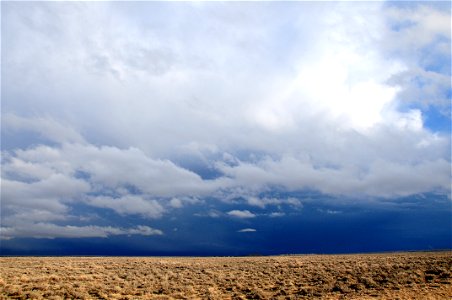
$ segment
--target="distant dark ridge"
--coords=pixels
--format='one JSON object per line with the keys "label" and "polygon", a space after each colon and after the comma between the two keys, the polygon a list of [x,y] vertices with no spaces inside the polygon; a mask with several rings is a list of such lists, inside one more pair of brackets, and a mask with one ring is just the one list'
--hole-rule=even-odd
{"label": "distant dark ridge", "polygon": [[408,253],[420,253],[441,252],[451,252],[452,248],[445,248],[443,249],[431,249],[409,250],[395,250],[379,251],[357,252],[349,252],[327,253],[318,252],[306,253],[302,253],[296,254],[297,253],[269,255],[272,256],[296,256],[317,255],[351,255],[372,254],[387,254]]}
{"label": "distant dark ridge", "polygon": [[0,257],[37,257],[41,258],[50,257],[74,257],[93,258],[104,257],[108,258],[113,257],[136,257],[138,258],[143,257],[168,258],[175,257],[179,258],[188,257],[186,258],[201,257],[205,258],[214,257],[260,257],[283,256],[299,256],[322,255],[326,256],[347,255],[361,255],[384,254],[391,254],[414,253],[421,253],[452,252],[452,248],[447,249],[439,249],[417,250],[399,250],[389,251],[367,252],[339,253],[293,253],[271,254],[254,253],[239,255],[28,255],[20,254],[16,255],[12,254],[0,254]]}

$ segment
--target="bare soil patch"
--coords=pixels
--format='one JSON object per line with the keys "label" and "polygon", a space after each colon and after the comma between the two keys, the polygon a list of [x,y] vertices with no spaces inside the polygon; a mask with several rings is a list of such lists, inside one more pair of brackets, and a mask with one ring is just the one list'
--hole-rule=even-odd
{"label": "bare soil patch", "polygon": [[294,256],[190,258],[180,257],[5,257],[0,258],[0,299],[314,299],[452,299],[452,252],[415,252],[407,253],[344,255],[306,255]]}

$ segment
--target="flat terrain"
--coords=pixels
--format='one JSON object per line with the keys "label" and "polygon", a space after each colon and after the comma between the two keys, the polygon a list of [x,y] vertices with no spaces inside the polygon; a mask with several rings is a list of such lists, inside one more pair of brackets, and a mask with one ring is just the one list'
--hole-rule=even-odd
{"label": "flat terrain", "polygon": [[452,299],[452,252],[419,252],[407,253],[345,255],[309,255],[295,256],[184,258],[149,257],[143,258],[131,257],[0,257],[0,299],[172,299],[334,299]]}

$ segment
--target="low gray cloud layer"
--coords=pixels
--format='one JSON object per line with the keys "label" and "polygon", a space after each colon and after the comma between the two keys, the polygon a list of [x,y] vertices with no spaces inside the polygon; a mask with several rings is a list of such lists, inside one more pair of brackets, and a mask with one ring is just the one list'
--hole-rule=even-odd
{"label": "low gray cloud layer", "polygon": [[69,225],[63,226],[47,223],[35,223],[30,226],[30,224],[18,224],[13,227],[0,227],[1,239],[9,239],[15,237],[25,237],[48,238],[82,238],[99,237],[104,238],[116,235],[142,235],[146,236],[155,235],[163,235],[162,231],[145,226],[140,226],[133,228],[126,229],[113,227],[89,226],[71,226]]}

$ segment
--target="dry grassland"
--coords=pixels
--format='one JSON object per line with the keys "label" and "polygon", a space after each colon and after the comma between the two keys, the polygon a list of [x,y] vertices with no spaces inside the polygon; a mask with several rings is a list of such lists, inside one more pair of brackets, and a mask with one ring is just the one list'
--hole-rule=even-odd
{"label": "dry grassland", "polygon": [[177,258],[155,257],[143,258],[129,257],[0,257],[0,299],[310,299],[314,298],[331,299],[452,299],[452,252],[440,252],[424,253],[415,253],[373,254],[357,255],[326,255],[207,258]]}

